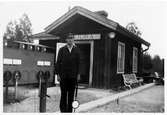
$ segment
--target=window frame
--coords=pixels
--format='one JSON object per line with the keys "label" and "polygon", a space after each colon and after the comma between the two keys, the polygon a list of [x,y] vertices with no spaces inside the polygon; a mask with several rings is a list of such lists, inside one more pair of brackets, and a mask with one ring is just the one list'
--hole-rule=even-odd
{"label": "window frame", "polygon": [[[132,71],[133,73],[137,73],[138,72],[138,48],[137,47],[133,47],[133,62],[132,62]],[[135,64],[135,57],[136,57],[136,59],[137,61],[136,61],[136,64]],[[136,69],[135,69],[135,65],[136,65]],[[137,56],[134,55],[137,54]],[[135,65],[134,65],[135,64]]]}
{"label": "window frame", "polygon": [[[125,72],[125,43],[119,41],[118,44],[117,57],[117,74],[121,74]],[[119,61],[119,54],[120,54],[119,49],[119,45],[121,47],[122,45],[124,49],[123,52],[124,50],[123,55],[123,71],[120,71],[120,69],[118,65]],[[120,50],[121,52],[122,50],[123,49]],[[121,55],[122,55],[122,54],[121,53]]]}

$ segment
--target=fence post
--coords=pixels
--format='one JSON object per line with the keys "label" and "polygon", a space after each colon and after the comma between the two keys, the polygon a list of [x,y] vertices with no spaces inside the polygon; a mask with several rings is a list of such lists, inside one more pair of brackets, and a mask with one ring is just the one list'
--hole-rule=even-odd
{"label": "fence post", "polygon": [[18,84],[18,80],[16,78],[15,85],[15,101],[17,101],[17,90]]}
{"label": "fence post", "polygon": [[18,102],[20,100],[17,100],[17,94],[18,82],[21,78],[21,72],[19,71],[14,71],[14,75],[15,87],[15,101]]}
{"label": "fence post", "polygon": [[5,84],[6,88],[5,95],[6,100],[5,98],[7,104],[8,102],[8,81],[6,81]]}
{"label": "fence post", "polygon": [[40,93],[40,112],[46,112],[46,96],[47,92],[46,81],[45,83],[41,83],[41,87],[40,90],[41,88]]}
{"label": "fence post", "polygon": [[48,71],[47,70],[44,74],[42,71],[42,75],[39,77],[42,78],[38,81],[42,82],[40,84],[40,88],[39,86],[40,90],[39,89],[40,92],[40,106],[39,111],[42,112],[46,112],[46,96],[51,97],[47,95],[47,92],[48,80],[50,77],[50,72]]}
{"label": "fence post", "polygon": [[3,78],[4,76],[5,88],[6,86],[5,93],[5,99],[7,104],[8,102],[8,83],[12,76],[12,73],[9,71],[7,71],[5,72]]}

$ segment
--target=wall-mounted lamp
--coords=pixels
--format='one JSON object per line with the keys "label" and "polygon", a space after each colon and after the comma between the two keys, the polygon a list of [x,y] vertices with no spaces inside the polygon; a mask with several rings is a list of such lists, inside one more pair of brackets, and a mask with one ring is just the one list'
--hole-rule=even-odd
{"label": "wall-mounted lamp", "polygon": [[9,45],[7,44],[9,43],[5,42],[5,46]]}
{"label": "wall-mounted lamp", "polygon": [[25,49],[25,45],[23,43],[22,48]]}
{"label": "wall-mounted lamp", "polygon": [[40,49],[38,46],[37,48],[38,52]]}
{"label": "wall-mounted lamp", "polygon": [[33,47],[31,45],[30,47],[31,51]]}
{"label": "wall-mounted lamp", "polygon": [[111,32],[108,34],[109,38],[113,39],[114,38],[115,38],[116,33],[115,32]]}
{"label": "wall-mounted lamp", "polygon": [[46,52],[46,48],[42,49],[45,51],[43,52]]}

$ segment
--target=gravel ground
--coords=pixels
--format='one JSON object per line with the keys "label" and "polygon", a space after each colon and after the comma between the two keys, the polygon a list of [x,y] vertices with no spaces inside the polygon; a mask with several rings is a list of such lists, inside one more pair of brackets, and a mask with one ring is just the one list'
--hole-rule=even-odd
{"label": "gravel ground", "polygon": [[[31,112],[29,113],[39,112],[39,104],[38,89],[33,87],[18,87],[18,95],[17,100],[18,98],[19,102],[14,102],[14,89],[15,88],[11,87],[9,89],[9,94],[8,99],[9,103],[5,103],[4,104],[3,108],[3,112],[7,113],[16,112]],[[104,90],[98,89],[89,88],[91,89],[79,89],[78,94],[78,100],[80,100],[80,104],[81,104],[98,99],[99,98],[112,94],[113,93],[108,90]],[[59,87],[51,87],[53,88],[48,88],[47,93],[50,97],[51,98],[47,98],[46,108],[46,112],[55,112],[59,111],[60,92],[60,91]],[[5,98],[4,97],[4,102],[5,102]],[[4,89],[5,91],[5,88]]]}
{"label": "gravel ground", "polygon": [[[92,113],[99,113],[103,112],[108,113],[112,112],[121,113],[125,113],[142,112],[149,113],[156,112],[160,113],[164,112],[164,87],[162,86],[155,86],[148,89],[142,91],[133,95],[119,99],[119,101],[114,101],[110,103],[103,106],[98,107],[85,112]],[[118,103],[120,104],[117,104]]]}
{"label": "gravel ground", "polygon": [[[162,86],[157,86],[153,87],[133,95],[123,98],[119,99],[119,104],[117,104],[117,100],[103,106],[98,107],[85,112],[94,113],[99,113],[103,112],[107,113],[114,112],[120,113],[135,112],[163,112],[165,111],[161,108],[164,108],[164,87]],[[38,89],[33,87],[19,87],[18,90],[18,100],[21,102],[17,102],[17,103],[13,101],[14,97],[14,88],[10,86],[9,91],[9,97],[8,101],[11,103],[7,103],[9,104],[4,103],[3,110],[3,112],[7,113],[18,112],[39,113],[39,104]],[[79,99],[81,104],[91,101],[110,95],[118,93],[110,90],[106,90],[89,88],[87,89],[79,89],[78,99]],[[46,111],[50,113],[59,111],[60,91],[59,87],[51,87],[53,88],[48,88],[48,94],[52,97],[47,99]]]}

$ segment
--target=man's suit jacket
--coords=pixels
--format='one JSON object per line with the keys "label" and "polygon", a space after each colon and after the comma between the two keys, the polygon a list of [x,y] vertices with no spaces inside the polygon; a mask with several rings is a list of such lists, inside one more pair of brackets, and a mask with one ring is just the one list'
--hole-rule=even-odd
{"label": "man's suit jacket", "polygon": [[73,46],[72,50],[70,53],[66,44],[64,47],[60,48],[58,55],[56,66],[56,74],[59,74],[61,78],[62,77],[65,77],[67,75],[70,77],[75,78],[78,76],[76,75],[80,73],[80,52],[78,47],[77,46]]}

